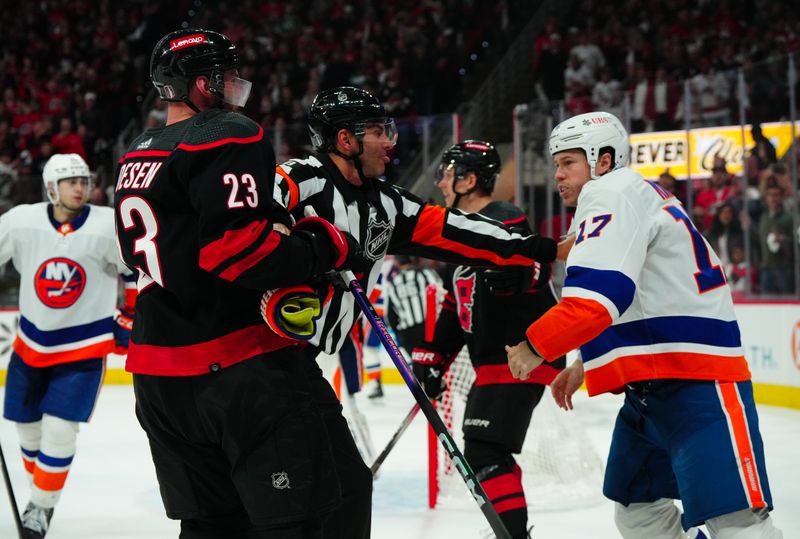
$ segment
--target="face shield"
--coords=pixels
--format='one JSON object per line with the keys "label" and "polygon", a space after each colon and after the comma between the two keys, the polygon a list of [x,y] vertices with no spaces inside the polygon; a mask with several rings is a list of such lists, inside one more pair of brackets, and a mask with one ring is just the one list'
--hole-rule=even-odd
{"label": "face shield", "polygon": [[448,163],[441,163],[437,168],[434,173],[434,184],[438,185],[441,181],[445,180],[454,180],[462,175],[458,169],[455,163],[452,162]]}
{"label": "face shield", "polygon": [[224,102],[235,107],[240,108],[244,107],[249,97],[252,87],[252,83],[235,75],[226,75],[224,85]]}
{"label": "face shield", "polygon": [[394,118],[378,118],[373,120],[368,120],[356,126],[354,133],[358,138],[365,142],[375,142],[383,144],[388,143],[393,147],[396,145],[398,138],[398,133]]}

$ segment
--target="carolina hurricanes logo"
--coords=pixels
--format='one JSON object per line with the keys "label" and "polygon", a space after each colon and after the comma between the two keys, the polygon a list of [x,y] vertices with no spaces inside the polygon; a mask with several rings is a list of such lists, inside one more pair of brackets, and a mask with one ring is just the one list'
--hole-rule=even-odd
{"label": "carolina hurricanes logo", "polygon": [[86,283],[86,274],[84,269],[75,261],[65,258],[54,258],[46,261],[38,268],[34,280],[34,285],[38,298],[47,306],[53,308],[66,308],[74,304],[82,294]]}
{"label": "carolina hurricanes logo", "polygon": [[[459,267],[454,274],[454,280],[456,295],[456,300],[458,304],[458,315],[461,326],[464,331],[468,333],[472,333],[472,307],[474,302],[475,284],[476,275],[471,268]],[[464,276],[471,272],[468,276]]]}

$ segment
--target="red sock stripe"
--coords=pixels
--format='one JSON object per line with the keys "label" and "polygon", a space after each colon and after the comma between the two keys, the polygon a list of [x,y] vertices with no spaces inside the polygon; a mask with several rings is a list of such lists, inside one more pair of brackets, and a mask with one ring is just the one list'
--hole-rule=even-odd
{"label": "red sock stripe", "polygon": [[499,502],[493,502],[492,504],[497,513],[501,515],[506,512],[519,509],[526,509],[526,501],[524,495],[520,496],[516,496]]}
{"label": "red sock stripe", "polygon": [[510,472],[481,482],[481,484],[491,501],[508,496],[515,495],[519,495],[523,496],[523,505],[524,499],[523,488],[520,479]]}
{"label": "red sock stripe", "polygon": [[23,458],[24,467],[27,473],[32,474],[34,473],[34,470],[35,464],[33,460],[28,460]]}

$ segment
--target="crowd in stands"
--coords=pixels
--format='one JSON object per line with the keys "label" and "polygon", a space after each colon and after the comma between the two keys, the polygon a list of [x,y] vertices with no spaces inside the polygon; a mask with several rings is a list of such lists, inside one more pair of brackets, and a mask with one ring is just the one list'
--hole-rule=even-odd
{"label": "crowd in stands", "polygon": [[[105,0],[41,0],[34,2],[19,2],[11,9],[0,10],[0,92],[0,213],[15,204],[42,201],[41,171],[45,162],[53,153],[77,153],[86,159],[101,184],[107,183],[113,170],[113,149],[117,136],[131,120],[141,113],[141,82],[146,75],[149,54],[155,41],[169,29],[179,23],[179,15],[170,15],[172,8],[185,11],[191,4],[191,0],[176,0],[167,11],[158,1],[116,2]],[[100,190],[94,194],[95,200],[105,201],[105,194]]]}
{"label": "crowd in stands", "polygon": [[[735,293],[747,290],[768,294],[782,294],[795,292],[795,242],[798,238],[792,212],[796,212],[798,200],[790,178],[789,154],[779,163],[774,146],[760,131],[760,122],[790,120],[788,58],[791,53],[800,65],[800,4],[789,0],[753,0],[748,2],[688,0],[631,0],[615,4],[580,0],[568,19],[549,19],[534,44],[535,98],[552,106],[560,104],[567,116],[598,110],[609,111],[627,122],[632,133],[683,129],[688,121],[693,128],[738,124],[740,101],[737,87],[740,68],[744,78],[746,122],[752,122],[754,146],[746,154],[746,175],[731,175],[724,161],[717,159],[708,179],[693,181],[692,219],[720,256]],[[686,202],[687,186],[665,171],[658,182]],[[690,92],[688,102],[685,98],[685,81]],[[794,88],[800,104],[800,84]]]}
{"label": "crowd in stands", "polygon": [[787,56],[800,48],[800,4],[791,0],[712,1],[694,0],[629,0],[623,3],[594,2],[581,0],[568,19],[549,19],[534,44],[534,69],[538,98],[552,102],[564,101],[568,116],[602,109],[628,120],[632,132],[683,128],[686,115],[683,82],[689,81],[691,116],[692,126],[726,125],[738,120],[737,78],[739,67],[744,71],[748,120],[760,123],[789,117]]}
{"label": "crowd in stands", "polygon": [[[41,200],[40,174],[43,164],[52,153],[74,152],[84,156],[97,176],[95,184],[108,187],[114,165],[112,152],[119,136],[133,120],[149,126],[162,124],[166,115],[164,105],[154,98],[148,80],[149,55],[155,42],[168,31],[179,28],[182,22],[223,32],[236,43],[243,56],[242,76],[255,84],[245,112],[266,127],[280,143],[277,151],[279,160],[300,154],[308,143],[304,117],[313,97],[322,89],[347,84],[364,87],[376,93],[396,117],[452,111],[461,100],[459,82],[482,52],[492,49],[496,55],[518,13],[531,9],[525,1],[467,2],[456,0],[398,0],[387,4],[363,0],[244,0],[239,2],[178,0],[167,4],[153,0],[114,2],[107,0],[44,0],[19,3],[14,10],[0,11],[2,56],[0,62],[0,213],[14,204]],[[107,193],[98,187],[94,199],[107,202]]]}
{"label": "crowd in stands", "polygon": [[354,0],[300,1],[296,2],[247,0],[236,4],[207,5],[194,24],[219,29],[234,40],[246,59],[242,77],[254,81],[254,89],[245,112],[272,132],[283,135],[276,149],[279,160],[299,155],[307,145],[306,112],[316,94],[322,89],[345,85],[359,86],[370,91],[380,99],[390,115],[408,120],[398,124],[400,132],[398,153],[414,138],[413,120],[415,116],[454,111],[462,99],[461,80],[480,52],[503,43],[515,14],[531,9],[523,0],[504,0],[497,2],[466,2],[458,0],[397,0],[387,3]]}
{"label": "crowd in stands", "polygon": [[[108,203],[117,148],[127,128],[163,125],[166,107],[150,91],[148,65],[153,43],[183,22],[224,32],[238,45],[243,57],[241,76],[255,83],[245,113],[263,125],[275,141],[278,161],[302,154],[307,146],[305,112],[319,90],[349,83],[373,91],[396,118],[452,112],[463,99],[461,83],[478,60],[499,52],[533,7],[526,1],[402,0],[384,4],[360,0],[249,0],[202,3],[198,0],[112,2],[108,0],[43,0],[17,3],[14,10],[0,11],[4,31],[0,37],[0,213],[16,204],[42,201],[41,169],[51,154],[76,152],[85,158],[96,175],[92,200],[97,203]],[[737,119],[734,68],[743,67],[748,83],[747,117],[761,122],[785,117],[788,110],[786,55],[800,46],[800,7],[792,1],[711,2],[702,0],[630,0],[618,5],[579,0],[568,19],[547,21],[535,45],[537,92],[550,102],[565,100],[569,115],[600,108],[628,118],[633,131],[681,128],[683,109],[683,80],[689,80],[694,93],[692,117],[701,125],[716,125]],[[780,195],[782,206],[790,210],[795,199],[785,164],[779,163],[768,141],[752,152],[748,186],[738,178],[726,178],[722,192],[714,178],[706,183],[719,194],[711,203],[698,204],[696,212],[703,211],[701,228],[716,242],[745,217],[753,220],[751,230],[769,229],[749,243],[760,268],[773,263],[774,245],[791,245],[794,235],[769,201]],[[399,156],[417,135],[414,123],[400,122]],[[782,281],[767,270],[754,283],[754,288],[772,291]],[[730,260],[738,240],[732,239],[720,247]],[[730,200],[736,217],[729,226],[725,206]]]}

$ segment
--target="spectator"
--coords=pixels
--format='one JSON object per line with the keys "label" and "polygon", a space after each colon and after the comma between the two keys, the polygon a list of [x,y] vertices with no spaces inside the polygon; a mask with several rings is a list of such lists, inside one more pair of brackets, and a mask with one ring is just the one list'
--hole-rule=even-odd
{"label": "spectator", "polygon": [[749,273],[750,279],[750,289],[755,290],[755,285],[757,281],[757,272],[751,269],[751,265],[746,259],[744,247],[740,245],[735,245],[731,250],[731,258],[730,263],[725,266],[725,271],[734,299],[742,296],[747,290],[747,279]]}
{"label": "spectator", "polygon": [[536,65],[534,75],[539,93],[544,95],[548,101],[556,101],[564,98],[565,90],[565,70],[567,66],[567,54],[563,46],[560,34],[553,33],[541,53],[536,59]]}
{"label": "spectator", "polygon": [[693,123],[706,126],[726,125],[730,123],[730,111],[728,106],[729,92],[729,85],[724,75],[714,71],[708,58],[700,58],[700,72],[691,79],[690,83],[695,105],[692,117]]}
{"label": "spectator", "polygon": [[66,117],[62,117],[60,123],[60,131],[53,136],[51,141],[55,153],[66,154],[76,153],[86,160],[86,152],[84,146],[83,141],[77,133],[73,131],[73,125],[71,120]]}
{"label": "spectator", "polygon": [[717,157],[712,169],[712,174],[709,180],[709,186],[699,193],[695,202],[695,207],[703,208],[703,218],[701,231],[705,231],[709,229],[719,206],[725,202],[732,196],[733,192],[731,185],[731,177],[727,170],[725,162]]}
{"label": "spectator", "polygon": [[792,241],[793,235],[793,218],[784,208],[784,189],[775,183],[766,188],[766,211],[761,217],[759,225],[759,234],[762,256],[760,274],[761,292],[768,294],[788,294],[794,292],[794,257]]}
{"label": "spectator", "polygon": [[659,175],[657,182],[659,186],[673,194],[684,204],[685,199],[685,191],[682,184],[680,184],[674,176],[670,173],[669,169],[667,169]]}
{"label": "spectator", "polygon": [[731,261],[731,252],[734,247],[744,245],[744,232],[733,205],[729,203],[724,203],[718,207],[712,223],[706,237],[724,265],[728,265]]}
{"label": "spectator", "polygon": [[775,148],[771,141],[763,135],[760,124],[754,124],[751,129],[751,135],[754,142],[754,146],[750,150],[747,160],[748,172],[748,177],[756,177],[769,166],[777,161],[777,157]]}
{"label": "spectator", "polygon": [[594,80],[597,76],[598,72],[605,67],[606,61],[605,57],[597,44],[593,42],[591,33],[589,29],[585,29],[572,34],[577,36],[577,42],[570,51],[570,56],[577,56],[588,71]]}
{"label": "spectator", "polygon": [[611,72],[608,68],[603,68],[600,72],[599,80],[594,85],[592,91],[592,101],[596,110],[608,112],[617,115],[614,111],[621,105],[618,99],[622,96],[619,91],[620,87],[619,81],[612,79]]}
{"label": "spectator", "polygon": [[673,130],[677,128],[676,119],[677,106],[681,96],[681,90],[675,81],[669,78],[665,68],[659,67],[656,71],[654,80],[649,83],[645,103],[645,116],[652,127],[657,131]]}

